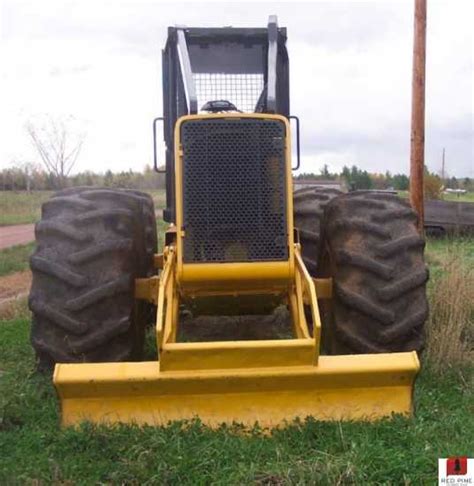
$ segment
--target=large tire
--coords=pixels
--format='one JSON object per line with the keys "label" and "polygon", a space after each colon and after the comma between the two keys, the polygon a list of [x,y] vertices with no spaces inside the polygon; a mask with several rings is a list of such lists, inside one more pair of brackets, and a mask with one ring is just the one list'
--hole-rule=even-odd
{"label": "large tire", "polygon": [[421,351],[424,344],[423,326],[428,314],[426,291],[428,271],[423,258],[424,242],[417,230],[417,216],[407,202],[395,195],[362,191],[348,194],[335,199],[326,207],[323,224],[324,232],[324,245],[321,258],[321,274],[333,277],[334,291],[331,325],[324,332],[325,349],[331,354],[396,352],[416,350]]}
{"label": "large tire", "polygon": [[[145,256],[146,263],[145,269],[146,273],[144,276],[150,276],[156,272],[154,265],[154,256],[157,251],[158,244],[156,220],[154,202],[150,194],[144,193],[140,191],[136,190],[127,189],[126,192],[138,196],[142,202],[142,226],[144,231],[145,243]],[[139,321],[144,323],[150,327],[155,324],[154,319],[156,315],[156,308],[154,305],[142,300],[135,302],[135,312]]]}
{"label": "large tire", "polygon": [[29,306],[33,314],[31,341],[37,356],[38,368],[44,370],[51,369],[56,362],[90,362],[121,361],[139,359],[142,350],[144,331],[144,307],[134,303],[134,278],[149,276],[153,273],[153,255],[156,243],[156,226],[154,220],[153,202],[148,195],[122,190],[100,189],[82,187],[68,189],[57,193],[42,206],[42,218],[35,228],[37,247],[30,260],[33,277],[29,300]]}
{"label": "large tire", "polygon": [[[142,206],[142,222],[145,234],[145,251],[149,258],[153,258],[157,250],[158,241],[157,234],[156,220],[154,202],[151,195],[137,190],[126,190],[126,192],[133,194],[139,197],[143,203]],[[154,270],[152,265],[151,271],[153,274]]]}
{"label": "large tire", "polygon": [[314,186],[310,188],[303,188],[295,191],[293,196],[294,206],[294,226],[298,229],[302,250],[302,257],[305,264],[311,274],[316,275],[321,243],[321,219],[322,221],[325,206],[334,198],[342,194],[342,192],[336,189],[318,186]]}

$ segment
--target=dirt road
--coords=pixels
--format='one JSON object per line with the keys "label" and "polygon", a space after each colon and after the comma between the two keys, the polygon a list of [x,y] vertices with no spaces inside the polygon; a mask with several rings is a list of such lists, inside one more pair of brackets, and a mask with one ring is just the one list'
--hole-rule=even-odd
{"label": "dirt road", "polygon": [[6,226],[0,227],[0,250],[16,245],[25,244],[35,240],[34,231],[34,224],[28,224],[26,225],[22,225]]}

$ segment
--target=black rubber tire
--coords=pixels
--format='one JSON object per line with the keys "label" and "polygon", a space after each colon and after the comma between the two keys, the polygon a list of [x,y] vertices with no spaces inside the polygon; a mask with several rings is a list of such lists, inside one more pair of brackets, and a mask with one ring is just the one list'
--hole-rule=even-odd
{"label": "black rubber tire", "polygon": [[332,323],[324,333],[324,348],[331,354],[396,352],[416,350],[422,351],[424,343],[424,323],[428,315],[428,305],[426,293],[426,283],[428,279],[428,271],[424,261],[424,242],[417,230],[417,216],[408,203],[395,195],[361,191],[347,194],[331,201],[326,208],[323,223],[324,233],[323,237],[324,243],[321,254],[321,274],[333,277]]}
{"label": "black rubber tire", "polygon": [[321,243],[321,219],[322,221],[325,206],[334,198],[342,194],[342,192],[336,189],[319,186],[314,186],[310,188],[303,188],[295,191],[293,196],[294,206],[294,226],[298,229],[302,250],[303,261],[311,274],[316,275]]}
{"label": "black rubber tire", "polygon": [[156,228],[152,201],[148,194],[115,189],[80,187],[60,191],[42,206],[42,218],[35,228],[37,247],[30,260],[33,278],[28,305],[33,313],[31,340],[37,356],[38,370],[49,370],[58,362],[109,362],[139,359],[142,352],[145,322],[144,315],[146,308],[134,299],[134,279],[153,275],[153,255],[156,243]]}
{"label": "black rubber tire", "polygon": [[[137,190],[126,190],[126,192],[133,194],[141,198],[143,203],[142,208],[143,227],[145,232],[145,247],[148,258],[153,258],[157,250],[158,239],[157,238],[157,229],[154,202],[151,195]],[[152,273],[156,272],[155,271],[152,265]]]}
{"label": "black rubber tire", "polygon": [[[153,198],[149,194],[136,190],[127,189],[126,192],[138,196],[142,202],[142,226],[144,230],[145,238],[146,272],[146,276],[150,276],[157,272],[154,266],[154,256],[157,251],[158,242],[157,235],[157,229],[155,211]],[[135,311],[140,322],[145,322],[145,325],[149,327],[155,325],[156,309],[154,305],[142,300],[135,302]]]}
{"label": "black rubber tire", "polygon": [[130,189],[122,189],[106,187],[80,186],[68,188],[56,192],[52,197],[60,197],[80,193],[84,191],[96,190],[107,191],[115,191],[119,193],[127,193],[136,196],[141,204],[141,224],[145,234],[145,252],[148,260],[146,264],[151,274],[156,273],[152,265],[149,260],[153,261],[153,257],[157,250],[157,246],[158,242],[154,202],[151,195],[138,190]]}

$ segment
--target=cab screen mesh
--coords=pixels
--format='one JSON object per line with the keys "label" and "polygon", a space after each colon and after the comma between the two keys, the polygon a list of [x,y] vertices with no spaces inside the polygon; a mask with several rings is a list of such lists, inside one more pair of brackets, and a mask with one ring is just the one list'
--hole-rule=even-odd
{"label": "cab screen mesh", "polygon": [[213,73],[194,73],[193,76],[196,88],[198,100],[198,108],[202,110],[203,105],[208,101],[219,100],[225,100],[233,103],[238,110],[248,113],[256,111],[256,106],[264,88],[264,79],[263,74],[235,74]]}
{"label": "cab screen mesh", "polygon": [[194,120],[184,122],[181,127],[181,142],[183,150],[183,190],[184,250],[183,259],[184,263],[278,261],[288,259],[286,208],[285,145],[285,125],[281,121],[247,118],[235,119],[224,119]]}

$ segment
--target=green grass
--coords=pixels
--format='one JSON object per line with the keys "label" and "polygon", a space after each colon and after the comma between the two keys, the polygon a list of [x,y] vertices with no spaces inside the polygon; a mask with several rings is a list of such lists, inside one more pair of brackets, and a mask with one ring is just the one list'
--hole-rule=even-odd
{"label": "green grass", "polygon": [[443,200],[449,201],[468,202],[474,202],[474,192],[468,192],[464,194],[452,194],[446,193],[448,194],[443,194]]}
{"label": "green grass", "polygon": [[[468,192],[465,194],[461,194],[459,195],[455,194],[443,193],[441,199],[446,201],[467,202],[474,202],[474,192]],[[409,196],[409,191],[398,191],[398,195],[403,198],[408,198]]]}
{"label": "green grass", "polygon": [[164,246],[164,236],[166,229],[169,227],[169,223],[165,222],[162,218],[157,218],[156,221],[157,225],[158,243],[158,250],[157,248],[158,253],[162,253]]}
{"label": "green grass", "polygon": [[17,245],[0,251],[0,276],[4,276],[16,272],[25,270],[29,268],[29,258],[34,248],[34,242],[24,245]]}
{"label": "green grass", "polygon": [[23,224],[34,223],[40,219],[41,204],[47,200],[53,192],[50,191],[33,191],[29,193],[25,191],[11,192],[13,191],[0,191],[0,226]]}
{"label": "green grass", "polygon": [[458,255],[462,256],[463,260],[467,266],[474,269],[474,237],[458,237],[448,236],[441,238],[427,238],[427,242],[425,250],[425,259],[429,266],[431,278],[429,284],[443,271],[443,266],[447,261],[451,260]]}
{"label": "green grass", "polygon": [[166,207],[166,191],[163,189],[159,189],[155,190],[152,190],[144,191],[149,193],[152,197],[154,202],[155,208],[156,209],[162,209]]}
{"label": "green grass", "polygon": [[470,265],[474,265],[474,237],[462,237],[448,236],[441,238],[427,238],[426,252],[430,254],[436,255],[440,258],[444,258],[448,254],[456,253],[459,254],[463,254],[467,259],[467,263]]}
{"label": "green grass", "polygon": [[18,319],[0,324],[0,484],[39,482],[43,484],[71,481],[75,484],[121,483],[134,484],[337,484],[435,484],[437,471],[437,458],[452,455],[473,455],[472,440],[474,436],[472,370],[452,371],[441,378],[426,370],[418,378],[415,397],[417,412],[415,418],[407,419],[400,417],[371,424],[361,423],[328,423],[309,420],[294,424],[286,429],[265,435],[256,430],[249,434],[238,433],[238,427],[212,431],[197,422],[174,424],[166,428],[119,426],[109,428],[84,425],[79,430],[59,429],[57,401],[49,378],[33,374],[33,355],[28,341],[29,321]]}

